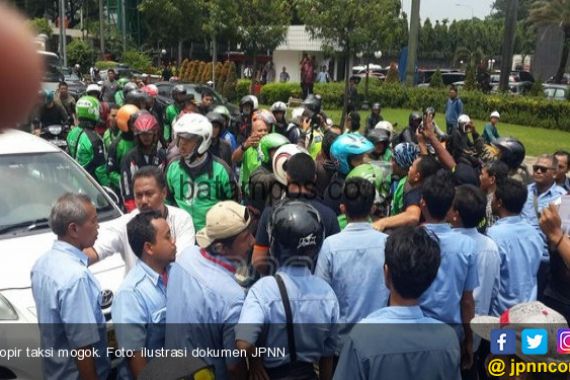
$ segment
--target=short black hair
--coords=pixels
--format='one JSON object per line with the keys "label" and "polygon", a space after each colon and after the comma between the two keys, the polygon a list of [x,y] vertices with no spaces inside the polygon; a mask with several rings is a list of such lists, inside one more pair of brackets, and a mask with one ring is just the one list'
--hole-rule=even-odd
{"label": "short black hair", "polygon": [[152,224],[152,220],[163,218],[163,216],[158,212],[153,210],[149,210],[136,215],[136,216],[127,223],[127,233],[129,244],[136,256],[140,259],[143,253],[145,243],[149,242],[154,244],[156,241],[156,230]]}
{"label": "short black hair", "polygon": [[136,171],[133,176],[133,187],[137,179],[142,178],[147,178],[151,177],[154,178],[157,184],[161,190],[166,188],[166,181],[164,173],[157,166],[144,166]]}
{"label": "short black hair", "polygon": [[207,96],[212,97],[214,97],[213,91],[209,88],[203,88],[201,94],[202,98]]}
{"label": "short black hair", "polygon": [[69,87],[68,86],[68,84],[64,81],[60,81],[58,86],[59,88],[63,86]]}
{"label": "short black hair", "polygon": [[422,197],[431,216],[436,219],[443,220],[451,207],[455,195],[455,191],[453,179],[450,173],[442,170],[428,178],[422,185]]}
{"label": "short black hair", "polygon": [[332,145],[336,139],[336,138],[340,135],[329,129],[325,133],[323,137],[322,143],[322,147],[321,147],[324,154],[327,159],[330,159],[330,150]]}
{"label": "short black hair", "polygon": [[406,299],[417,299],[429,288],[436,277],[438,272],[441,260],[441,254],[438,240],[436,236],[429,233],[424,227],[412,227],[408,226],[396,229],[387,239],[385,249],[385,262],[390,273],[393,286],[400,296]]}
{"label": "short black hair", "polygon": [[563,150],[559,150],[554,153],[554,156],[565,156],[568,164],[570,164],[570,152]]}
{"label": "short black hair", "polygon": [[486,197],[480,188],[469,184],[459,185],[455,190],[456,192],[453,204],[453,208],[459,212],[464,228],[473,228],[478,226],[482,219],[484,219],[486,214]]}
{"label": "short black hair", "polygon": [[422,181],[424,181],[431,176],[434,175],[442,168],[440,164],[433,156],[429,155],[423,155],[425,156],[420,156],[420,160],[417,167],[419,173],[420,173]]}
{"label": "short black hair", "polygon": [[500,160],[494,160],[487,164],[485,167],[489,176],[494,177],[498,180],[501,180],[508,177],[509,168],[507,164]]}
{"label": "short black hair", "polygon": [[528,193],[527,189],[521,182],[511,178],[504,179],[506,180],[498,182],[496,191],[495,191],[494,195],[496,199],[501,201],[504,208],[511,213],[516,214],[520,214],[527,199]]}
{"label": "short black hair", "polygon": [[341,198],[341,202],[346,208],[346,215],[350,218],[363,218],[368,216],[372,208],[375,197],[376,191],[373,184],[369,181],[363,178],[350,178],[345,182]]}
{"label": "short black hair", "polygon": [[286,163],[286,172],[292,182],[300,186],[305,186],[314,185],[316,173],[316,164],[312,157],[309,154],[301,152],[295,154],[288,159]]}
{"label": "short black hair", "polygon": [[356,111],[352,111],[349,115],[351,122],[350,127],[351,131],[356,131],[360,129],[360,120],[361,122],[360,114]]}
{"label": "short black hair", "polygon": [[109,110],[117,109],[117,111],[120,107],[119,105],[113,102],[112,103],[108,103],[109,105]]}

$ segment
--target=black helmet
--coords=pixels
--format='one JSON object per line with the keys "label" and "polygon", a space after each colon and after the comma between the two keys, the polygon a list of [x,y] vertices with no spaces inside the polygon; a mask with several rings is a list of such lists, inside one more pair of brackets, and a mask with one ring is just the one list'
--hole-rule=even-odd
{"label": "black helmet", "polygon": [[524,159],[525,155],[525,149],[523,144],[518,140],[514,138],[510,137],[504,137],[496,139],[492,144],[500,149],[499,159],[508,165],[511,170],[519,168]]}
{"label": "black helmet", "polygon": [[217,123],[222,129],[225,125],[226,121],[225,117],[221,114],[216,112],[210,111],[206,116],[207,118],[212,124]]}
{"label": "black helmet", "polygon": [[380,103],[374,103],[372,106],[372,110],[380,110],[381,108],[381,107]]}
{"label": "black helmet", "polygon": [[409,125],[412,125],[413,122],[418,122],[418,123],[422,121],[422,115],[420,112],[414,111],[409,115]]}
{"label": "black helmet", "polygon": [[137,89],[131,91],[126,94],[125,99],[125,104],[131,104],[136,106],[140,109],[145,109],[148,103],[148,95],[143,91],[137,88]]}
{"label": "black helmet", "polygon": [[390,139],[390,133],[387,131],[383,129],[371,129],[366,138],[374,144],[376,144],[380,142],[388,142]]}
{"label": "black helmet", "polygon": [[315,260],[324,240],[324,226],[318,211],[312,206],[307,203],[295,200],[287,200],[280,204],[273,210],[268,227],[268,231],[270,239],[270,252],[273,257],[279,257],[281,265],[289,263],[301,262],[314,264]]}
{"label": "black helmet", "polygon": [[179,84],[174,86],[171,91],[171,95],[173,99],[178,95],[186,95],[187,93],[187,92],[184,86]]}
{"label": "black helmet", "polygon": [[135,83],[131,82],[129,82],[125,84],[123,88],[123,94],[125,98],[125,100],[127,96],[130,92],[138,89],[138,87]]}
{"label": "black helmet", "polygon": [[320,95],[309,94],[302,104],[306,109],[314,113],[320,113],[322,104],[322,99]]}

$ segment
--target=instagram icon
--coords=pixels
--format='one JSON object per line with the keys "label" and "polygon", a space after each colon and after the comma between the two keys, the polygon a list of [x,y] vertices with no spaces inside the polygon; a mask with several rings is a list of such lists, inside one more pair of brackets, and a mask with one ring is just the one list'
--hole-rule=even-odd
{"label": "instagram icon", "polygon": [[559,329],[558,331],[557,348],[557,352],[560,354],[570,354],[570,329]]}

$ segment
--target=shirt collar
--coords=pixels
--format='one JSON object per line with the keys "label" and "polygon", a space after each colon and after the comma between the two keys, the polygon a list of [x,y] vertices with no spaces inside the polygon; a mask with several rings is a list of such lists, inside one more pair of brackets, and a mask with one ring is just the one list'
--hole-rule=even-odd
{"label": "shirt collar", "polygon": [[419,305],[412,306],[389,306],[378,310],[372,313],[369,317],[379,317],[395,319],[408,319],[415,320],[420,319],[425,317]]}
{"label": "shirt collar", "polygon": [[[558,186],[555,180],[553,184],[548,190],[537,196],[541,197],[542,196],[546,196],[550,193],[552,193],[554,189],[558,187]],[[536,184],[534,182],[529,185],[529,189],[531,190],[533,194],[537,195],[538,193],[538,192]]]}
{"label": "shirt collar", "polygon": [[519,215],[515,215],[513,216],[509,216],[498,219],[496,223],[494,224],[511,224],[518,223],[522,221],[522,217]]}
{"label": "shirt collar", "polygon": [[162,282],[161,277],[161,275],[154,270],[143,261],[139,259],[136,264],[136,265],[141,267],[141,269],[145,272],[146,276],[150,278],[153,284],[153,285],[158,286],[160,280],[160,282]]}
{"label": "shirt collar", "polygon": [[88,259],[87,255],[76,247],[66,242],[60,240],[56,240],[53,245],[53,249],[62,252],[66,253],[79,260],[83,265],[88,266]]}
{"label": "shirt collar", "polygon": [[473,235],[478,234],[478,231],[476,227],[471,228],[467,228],[462,227],[458,228],[453,228],[459,232],[465,233],[465,234],[469,235]]}
{"label": "shirt collar", "polygon": [[236,264],[229,259],[225,257],[219,255],[215,256],[212,255],[203,248],[200,251],[201,255],[205,260],[210,262],[224,269],[232,274],[236,273],[237,268]]}
{"label": "shirt collar", "polygon": [[291,276],[298,277],[306,276],[310,276],[311,272],[307,266],[301,266],[285,265],[287,266],[280,267],[277,272],[281,272]]}
{"label": "shirt collar", "polygon": [[360,231],[371,230],[373,229],[372,225],[368,222],[352,222],[347,224],[344,230],[347,231]]}
{"label": "shirt collar", "polygon": [[434,233],[438,233],[450,231],[451,230],[451,226],[449,224],[445,223],[425,223],[423,226],[429,231]]}

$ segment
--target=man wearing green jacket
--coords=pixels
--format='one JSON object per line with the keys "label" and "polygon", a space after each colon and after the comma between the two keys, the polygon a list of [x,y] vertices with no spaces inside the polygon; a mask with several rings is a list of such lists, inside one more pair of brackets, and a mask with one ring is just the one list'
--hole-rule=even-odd
{"label": "man wearing green jacket", "polygon": [[76,114],[79,122],[78,126],[74,127],[68,134],[67,139],[69,154],[97,180],[102,186],[109,186],[109,179],[105,165],[105,150],[103,142],[100,136],[96,133],[94,129],[99,120],[99,102],[96,98],[89,96],[84,96],[77,101],[76,106]]}
{"label": "man wearing green jacket", "polygon": [[188,212],[192,217],[196,230],[201,230],[205,225],[205,217],[208,210],[218,202],[226,200],[239,200],[239,191],[232,170],[225,162],[208,152],[211,142],[213,128],[210,122],[205,116],[195,113],[181,115],[174,125],[174,129],[180,154],[179,158],[170,163],[166,172],[166,178],[170,203]]}
{"label": "man wearing green jacket", "polygon": [[128,104],[121,107],[117,112],[116,121],[118,127],[121,132],[119,136],[112,142],[107,156],[106,167],[107,171],[109,174],[110,185],[115,191],[120,192],[121,170],[121,161],[127,154],[131,150],[135,147],[134,135],[131,127],[131,116],[137,113],[139,110],[136,106]]}
{"label": "man wearing green jacket", "polygon": [[173,123],[184,107],[184,99],[187,94],[187,92],[183,85],[175,85],[171,92],[174,103],[169,105],[166,109],[165,113],[165,117],[163,133],[164,140],[167,144],[172,140],[172,131]]}

